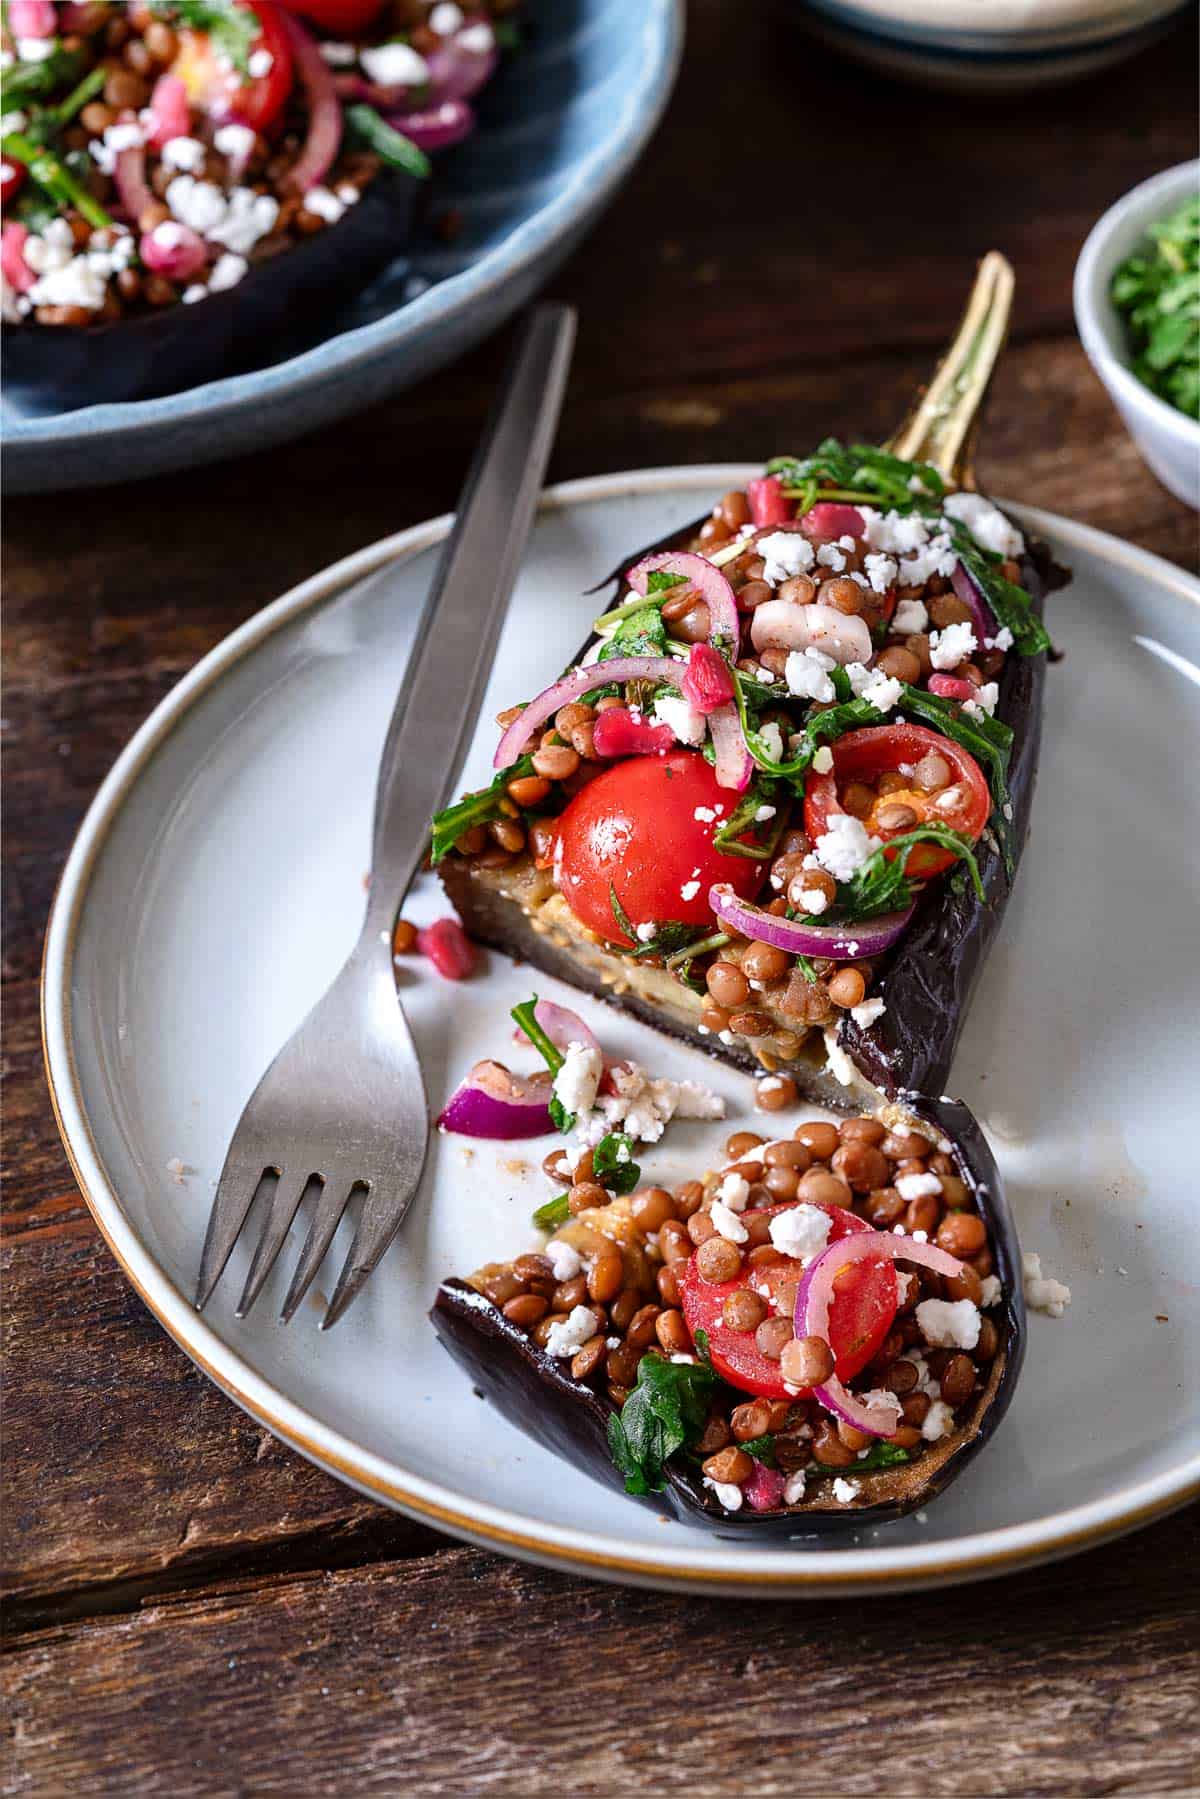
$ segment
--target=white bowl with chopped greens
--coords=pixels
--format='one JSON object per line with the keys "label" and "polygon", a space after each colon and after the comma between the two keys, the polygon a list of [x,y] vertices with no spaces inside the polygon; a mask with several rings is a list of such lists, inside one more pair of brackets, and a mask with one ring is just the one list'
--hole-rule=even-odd
{"label": "white bowl with chopped greens", "polygon": [[[1140,184],[1105,213],[1088,236],[1074,272],[1074,311],[1083,346],[1149,467],[1170,492],[1200,511],[1200,244],[1200,160],[1170,169]],[[1164,236],[1151,234],[1170,220],[1172,229]]]}

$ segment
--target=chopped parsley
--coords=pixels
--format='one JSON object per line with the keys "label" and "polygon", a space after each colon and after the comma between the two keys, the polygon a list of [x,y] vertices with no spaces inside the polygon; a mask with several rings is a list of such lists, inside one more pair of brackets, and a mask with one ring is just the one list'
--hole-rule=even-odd
{"label": "chopped parsley", "polygon": [[1110,290],[1113,304],[1122,316],[1133,357],[1133,372],[1156,395],[1190,417],[1200,419],[1200,199],[1194,197],[1147,229],[1148,247],[1128,257],[1115,271]]}

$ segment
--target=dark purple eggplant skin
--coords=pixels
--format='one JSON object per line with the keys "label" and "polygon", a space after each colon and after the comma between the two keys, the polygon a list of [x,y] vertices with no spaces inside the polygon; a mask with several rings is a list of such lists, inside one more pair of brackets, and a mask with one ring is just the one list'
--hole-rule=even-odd
{"label": "dark purple eggplant skin", "polygon": [[356,295],[404,249],[411,234],[417,194],[425,185],[402,171],[385,171],[375,178],[337,223],[252,268],[238,285],[196,302],[91,327],[61,328],[22,322],[0,330],[0,364],[6,394],[25,410],[61,412],[87,406],[161,397],[278,359],[307,347],[335,310]]}
{"label": "dark purple eggplant skin", "polygon": [[[1019,1243],[994,1158],[973,1115],[961,1101],[904,1093],[899,1101],[950,1142],[952,1155],[985,1220],[1004,1295],[1000,1353],[993,1371],[993,1386],[971,1427],[957,1434],[950,1452],[906,1469],[862,1477],[860,1500],[846,1505],[832,1500],[832,1481],[810,1482],[809,1506],[820,1505],[822,1492],[830,1496],[828,1509],[725,1512],[704,1484],[694,1462],[677,1453],[668,1467],[668,1483],[662,1492],[637,1501],[728,1537],[803,1541],[896,1520],[928,1504],[969,1466],[995,1432],[1009,1406],[1025,1355],[1027,1327]],[[492,1303],[458,1279],[443,1281],[430,1316],[438,1336],[484,1396],[527,1435],[624,1496],[624,1484],[612,1461],[606,1437],[613,1406],[587,1385],[573,1380],[565,1363],[544,1353]]]}

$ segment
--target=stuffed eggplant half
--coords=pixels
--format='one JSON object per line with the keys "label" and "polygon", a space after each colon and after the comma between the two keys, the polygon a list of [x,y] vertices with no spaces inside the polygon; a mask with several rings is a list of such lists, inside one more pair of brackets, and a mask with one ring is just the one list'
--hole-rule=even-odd
{"label": "stuffed eggplant half", "polygon": [[164,394],[292,352],[403,250],[433,151],[456,142],[473,128],[470,98],[493,74],[500,49],[490,0],[472,0],[469,8],[426,0],[136,0],[123,6],[19,0],[5,7],[0,37],[3,172],[0,259],[5,387],[27,408],[76,406]]}
{"label": "stuffed eggplant half", "polygon": [[510,1421],[601,1480],[723,1532],[791,1535],[894,1519],[927,1503],[971,1461],[1007,1409],[1023,1355],[1025,1320],[1016,1241],[991,1155],[970,1114],[960,1104],[908,1095],[871,1116],[807,1122],[774,1140],[739,1131],[728,1142],[729,1165],[672,1193],[655,1186],[616,1196],[576,1171],[571,1213],[541,1252],[443,1283],[432,1317],[442,1341]]}
{"label": "stuffed eggplant half", "polygon": [[887,449],[827,440],[810,456],[779,456],[745,489],[726,494],[706,521],[630,560],[580,662],[529,703],[502,714],[494,783],[437,816],[432,856],[468,931],[735,1063],[788,1074],[809,1097],[853,1107],[905,1091],[941,1094],[974,977],[1006,903],[1029,820],[1048,638],[1040,616],[1043,593],[1060,577],[1045,551],[972,487],[963,460],[1009,313],[1012,271],[998,255],[985,260],[958,337],[909,423]]}

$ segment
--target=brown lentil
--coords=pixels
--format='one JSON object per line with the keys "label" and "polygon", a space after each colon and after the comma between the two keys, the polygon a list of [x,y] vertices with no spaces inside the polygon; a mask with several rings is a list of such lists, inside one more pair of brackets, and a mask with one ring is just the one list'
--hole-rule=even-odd
{"label": "brown lentil", "polygon": [[784,1345],[780,1358],[781,1375],[789,1384],[802,1388],[807,1388],[822,1384],[834,1371],[834,1358],[828,1343],[815,1335],[802,1338],[793,1338]]}
{"label": "brown lentil", "polygon": [[767,1317],[768,1309],[766,1302],[759,1294],[747,1288],[739,1288],[726,1299],[722,1312],[723,1322],[735,1331],[746,1333],[756,1330],[759,1324]]}
{"label": "brown lentil", "polygon": [[784,1317],[776,1316],[765,1319],[755,1330],[755,1344],[760,1353],[771,1360],[780,1360],[785,1347],[794,1337],[792,1321]]}
{"label": "brown lentil", "polygon": [[752,1458],[739,1448],[729,1447],[709,1456],[702,1464],[703,1473],[710,1479],[721,1484],[740,1484],[749,1478],[755,1467]]}

